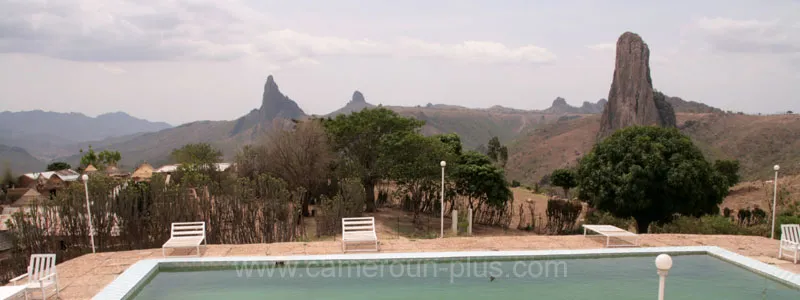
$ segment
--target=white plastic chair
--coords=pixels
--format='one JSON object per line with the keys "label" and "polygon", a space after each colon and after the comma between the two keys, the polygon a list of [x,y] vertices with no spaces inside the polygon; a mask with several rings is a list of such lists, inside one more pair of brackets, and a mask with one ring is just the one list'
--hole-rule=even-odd
{"label": "white plastic chair", "polygon": [[33,292],[40,292],[42,299],[47,299],[49,294],[55,294],[57,298],[59,298],[58,277],[56,267],[56,254],[33,254],[30,259],[30,263],[28,267],[28,273],[10,280],[15,285],[17,285],[19,281],[27,277],[26,292],[25,292],[27,300],[31,298]]}
{"label": "white plastic chair", "polygon": [[196,248],[197,252],[197,256],[200,256],[200,244],[207,244],[205,232],[206,232],[205,222],[180,222],[171,224],[171,237],[162,247],[162,255],[166,257],[166,248]]}
{"label": "white plastic chair", "polygon": [[[379,250],[378,245],[378,241],[375,229],[375,224],[374,217],[357,217],[353,218],[342,218],[342,248],[343,252],[347,252],[346,244],[349,243],[365,242],[374,243],[375,245],[374,252]],[[372,249],[367,249],[365,250],[350,250],[353,251],[373,251]]]}
{"label": "white plastic chair", "polygon": [[797,264],[798,260],[800,260],[800,224],[784,224],[780,226],[782,231],[781,236],[779,255],[779,259],[783,258],[784,255],[788,252],[792,252],[793,263]]}

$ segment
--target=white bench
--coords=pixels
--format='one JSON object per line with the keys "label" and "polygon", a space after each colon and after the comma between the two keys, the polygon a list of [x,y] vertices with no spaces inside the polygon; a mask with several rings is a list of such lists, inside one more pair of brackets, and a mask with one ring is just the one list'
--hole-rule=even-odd
{"label": "white bench", "polygon": [[[374,217],[357,217],[353,218],[342,218],[342,248],[343,252],[347,252],[347,243],[374,243],[375,246],[374,251],[378,251],[378,241],[375,229],[375,222]],[[350,250],[353,251],[373,251],[373,249],[366,249],[364,250]]]}
{"label": "white bench", "polygon": [[800,224],[784,224],[780,226],[782,231],[781,236],[779,255],[779,259],[783,258],[784,255],[788,252],[792,252],[793,263],[797,264],[798,260],[800,260]]}
{"label": "white bench", "polygon": [[171,224],[171,237],[162,247],[162,255],[166,257],[166,248],[196,248],[197,252],[197,256],[200,256],[200,245],[207,243],[205,234],[206,230],[205,222],[180,222]]}
{"label": "white bench", "polygon": [[[606,237],[605,246],[608,247],[618,247],[635,246],[639,246],[639,236],[633,233],[611,225],[581,225],[584,229],[584,236],[586,236],[588,231],[591,231]],[[619,239],[624,241],[626,237],[634,240],[629,244],[611,244],[612,238]]]}

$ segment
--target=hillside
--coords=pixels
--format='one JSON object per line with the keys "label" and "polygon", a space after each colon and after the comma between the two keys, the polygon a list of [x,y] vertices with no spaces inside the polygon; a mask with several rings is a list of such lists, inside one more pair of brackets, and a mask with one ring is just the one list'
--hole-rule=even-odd
{"label": "hillside", "polygon": [[510,142],[528,129],[556,121],[560,116],[533,111],[488,109],[472,109],[460,107],[444,107],[432,105],[425,107],[403,107],[391,106],[387,108],[395,111],[402,115],[413,117],[426,122],[422,132],[427,135],[447,133],[458,133],[466,149],[474,149],[483,144],[487,143],[492,137],[497,136],[503,144]]}
{"label": "hillside", "polygon": [[[89,117],[80,113],[62,113],[37,110],[33,111],[13,112],[0,112],[0,143],[16,147],[27,149],[32,155],[45,160],[71,153],[73,147],[67,147],[77,143],[94,140],[100,140],[112,137],[129,135],[144,132],[153,132],[172,127],[168,124],[161,122],[152,122],[134,117],[122,112],[109,113],[100,115],[96,117]],[[0,156],[0,160],[9,158]]]}
{"label": "hillside", "polygon": [[43,170],[46,166],[46,163],[37,159],[31,155],[24,149],[0,144],[0,167],[3,172],[7,166],[9,167],[14,175],[17,176],[24,173]]}
{"label": "hillside", "polygon": [[[121,164],[126,167],[131,167],[145,161],[156,165],[168,163],[171,151],[190,143],[209,143],[223,151],[225,158],[229,160],[234,156],[241,146],[249,144],[261,137],[263,133],[276,126],[282,126],[294,119],[304,118],[305,114],[294,101],[284,95],[279,89],[273,77],[269,75],[265,83],[260,107],[233,121],[196,121],[160,131],[134,135],[127,139],[114,138],[88,143],[84,147],[88,147],[89,143],[97,150],[110,149],[120,151],[122,155]],[[58,159],[76,164],[79,160],[79,155],[75,154]]]}
{"label": "hillside", "polygon": [[[777,163],[781,165],[781,174],[800,174],[800,115],[759,116],[730,114],[692,114],[680,113],[676,115],[679,129],[692,138],[694,142],[704,153],[708,159],[738,159],[741,163],[741,174],[744,180],[767,178],[772,174],[772,166]],[[591,115],[546,125],[528,132],[509,146],[510,157],[507,171],[510,179],[515,179],[530,184],[537,182],[545,175],[558,168],[575,166],[578,159],[592,148],[599,125],[599,116]]]}

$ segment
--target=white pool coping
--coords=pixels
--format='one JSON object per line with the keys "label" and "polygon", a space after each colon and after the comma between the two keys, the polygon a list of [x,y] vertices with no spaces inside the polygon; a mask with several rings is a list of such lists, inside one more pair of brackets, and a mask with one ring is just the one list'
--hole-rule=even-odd
{"label": "white pool coping", "polygon": [[93,298],[98,300],[125,299],[130,296],[147,281],[150,276],[157,272],[161,263],[178,264],[208,264],[236,262],[315,261],[334,261],[412,259],[455,259],[478,258],[519,258],[536,259],[616,256],[639,255],[655,255],[663,253],[677,255],[684,254],[706,254],[744,268],[771,279],[800,289],[800,275],[779,268],[739,254],[714,246],[682,246],[678,247],[617,248],[562,250],[502,251],[433,252],[401,253],[342,254],[324,255],[263,256],[229,257],[202,257],[151,259],[141,260],[130,267]]}

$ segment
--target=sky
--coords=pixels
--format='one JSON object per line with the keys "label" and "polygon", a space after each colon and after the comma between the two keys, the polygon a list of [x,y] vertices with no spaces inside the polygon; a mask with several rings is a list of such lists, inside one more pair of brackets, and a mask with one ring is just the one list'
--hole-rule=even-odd
{"label": "sky", "polygon": [[232,120],[259,106],[265,80],[271,74],[283,93],[294,99],[307,114],[325,114],[342,107],[357,89],[373,104],[414,106],[432,103],[482,108],[498,105],[523,109],[546,109],[557,96],[574,105],[607,97],[613,73],[616,40],[625,30],[640,34],[650,48],[651,74],[655,88],[669,95],[734,111],[769,113],[800,109],[800,0],[613,1],[455,0],[339,0],[335,1],[283,0],[0,0],[0,111],[41,110],[63,112],[80,112],[90,116],[119,111],[153,121],[164,121],[174,125],[197,120]]}

